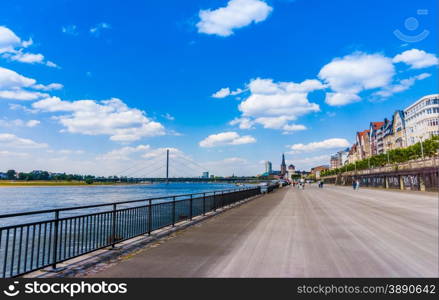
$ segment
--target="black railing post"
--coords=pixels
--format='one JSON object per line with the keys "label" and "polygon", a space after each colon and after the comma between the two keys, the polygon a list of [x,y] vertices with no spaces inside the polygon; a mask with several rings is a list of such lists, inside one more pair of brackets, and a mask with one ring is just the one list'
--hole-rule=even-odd
{"label": "black railing post", "polygon": [[206,211],[205,203],[206,199],[206,193],[203,193],[203,217],[205,215]]}
{"label": "black railing post", "polygon": [[[55,269],[56,269],[57,256],[58,244],[58,235],[59,217],[59,212],[57,209],[55,212],[55,218],[54,227],[55,225],[54,232],[54,240],[53,255],[53,259],[52,268]],[[40,251],[40,249],[37,250]]]}
{"label": "black railing post", "polygon": [[172,227],[176,226],[175,225],[176,217],[176,198],[174,195],[173,199],[172,208],[173,206],[172,213]]}
{"label": "black railing post", "polygon": [[190,198],[190,212],[189,217],[192,222],[193,215],[193,211],[192,213],[193,207],[193,196],[191,193]]}
{"label": "black railing post", "polygon": [[213,199],[213,211],[215,212],[217,207],[216,206],[216,193],[214,190]]}
{"label": "black railing post", "polygon": [[116,247],[115,246],[116,240],[116,222],[117,224],[116,216],[116,212],[117,206],[114,202],[113,206],[112,217],[112,232],[111,236],[112,248]]}
{"label": "black railing post", "polygon": [[148,219],[148,235],[150,235],[152,230],[152,201],[150,198],[149,202]]}

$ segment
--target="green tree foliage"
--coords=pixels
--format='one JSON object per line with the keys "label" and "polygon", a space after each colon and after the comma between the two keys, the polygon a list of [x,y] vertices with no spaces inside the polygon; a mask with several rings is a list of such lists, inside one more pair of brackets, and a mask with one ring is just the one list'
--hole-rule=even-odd
{"label": "green tree foliage", "polygon": [[14,170],[9,170],[6,172],[7,178],[7,179],[11,180],[16,179],[16,171]]}
{"label": "green tree foliage", "polygon": [[430,157],[438,155],[439,147],[439,136],[434,136],[422,142],[422,149],[421,146],[421,141],[415,144],[408,147],[391,150],[384,154],[377,155],[358,161],[354,163],[345,165],[342,167],[330,170],[323,171],[320,176],[327,176],[339,174],[343,172],[349,171],[369,169],[369,164],[371,168],[376,167],[384,166],[388,164],[400,163],[405,162],[410,160],[422,158],[422,150],[424,157]]}

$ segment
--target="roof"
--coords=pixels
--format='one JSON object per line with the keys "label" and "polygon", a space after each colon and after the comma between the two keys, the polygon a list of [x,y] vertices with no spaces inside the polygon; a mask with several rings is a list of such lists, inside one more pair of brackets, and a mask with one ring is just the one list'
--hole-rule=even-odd
{"label": "roof", "polygon": [[329,166],[325,165],[320,165],[322,166],[317,166],[310,169],[312,170],[320,170],[329,169]]}
{"label": "roof", "polygon": [[384,125],[384,122],[371,122],[372,125],[374,130],[378,130],[380,128]]}
{"label": "roof", "polygon": [[370,130],[368,129],[365,130],[360,132],[357,132],[357,136],[358,135],[361,137],[365,135],[365,134],[370,132]]}

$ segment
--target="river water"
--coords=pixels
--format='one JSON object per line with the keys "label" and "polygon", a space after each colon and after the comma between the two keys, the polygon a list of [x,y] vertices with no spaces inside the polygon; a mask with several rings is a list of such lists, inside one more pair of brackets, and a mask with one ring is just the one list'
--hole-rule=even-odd
{"label": "river water", "polygon": [[[89,205],[118,202],[119,201],[134,200],[172,195],[185,194],[237,188],[234,184],[208,183],[171,183],[169,184],[122,185],[94,186],[72,186],[38,187],[4,187],[0,188],[0,215],[3,214],[41,210]],[[0,225],[4,225],[14,223],[17,219],[13,218],[9,220],[0,220]],[[26,218],[20,217],[20,224],[23,220],[28,221],[34,221],[35,217],[27,216]],[[44,216],[38,216],[39,219]]]}

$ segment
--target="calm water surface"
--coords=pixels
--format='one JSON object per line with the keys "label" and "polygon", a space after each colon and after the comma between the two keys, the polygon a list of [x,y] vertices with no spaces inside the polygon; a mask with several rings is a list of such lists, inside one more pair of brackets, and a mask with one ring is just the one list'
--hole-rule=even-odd
{"label": "calm water surface", "polygon": [[[193,193],[217,190],[222,190],[234,188],[239,188],[231,184],[203,183],[171,183],[169,184],[135,185],[101,186],[68,186],[46,187],[10,187],[0,188],[0,214],[69,207],[108,203],[129,200],[133,200],[172,195]],[[9,222],[0,219],[0,225],[4,225]],[[36,219],[32,217],[26,217],[26,221],[32,221]],[[64,216],[71,215],[75,213],[65,212]],[[38,216],[39,219],[45,216]],[[23,222],[23,217],[19,219]]]}

